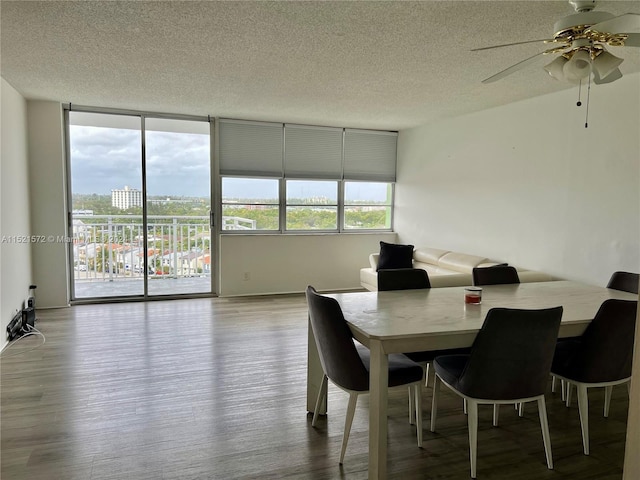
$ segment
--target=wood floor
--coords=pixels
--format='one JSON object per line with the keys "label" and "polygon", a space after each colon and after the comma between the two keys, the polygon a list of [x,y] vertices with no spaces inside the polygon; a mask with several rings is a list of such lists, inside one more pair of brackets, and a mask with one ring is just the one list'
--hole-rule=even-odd
{"label": "wood floor", "polygon": [[[1,363],[1,475],[2,480],[211,479],[365,479],[367,475],[367,396],[360,399],[343,467],[337,464],[348,396],[332,385],[329,390],[329,413],[314,430],[305,406],[307,317],[303,295],[232,299],[203,299],[77,306],[66,309],[39,311],[37,326],[46,336],[46,344],[20,355],[13,355],[43,342],[41,338],[30,338],[4,351]],[[547,402],[555,468],[547,471],[536,405],[528,404],[522,419],[509,407],[502,408],[499,428],[492,427],[490,406],[480,410],[478,479],[502,479],[622,479],[628,399],[626,387],[616,387],[608,420],[602,417],[602,390],[594,389],[590,396],[591,456],[583,456],[577,407],[564,408],[558,394],[547,393]],[[424,448],[415,445],[415,431],[407,422],[407,397],[402,391],[389,395],[389,479],[469,479],[467,426],[460,399],[442,389],[437,433],[429,432],[431,388],[424,390]]]}

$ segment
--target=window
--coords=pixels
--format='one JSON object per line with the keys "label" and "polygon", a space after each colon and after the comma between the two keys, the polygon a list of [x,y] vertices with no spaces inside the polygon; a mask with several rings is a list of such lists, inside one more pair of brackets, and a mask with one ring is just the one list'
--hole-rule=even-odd
{"label": "window", "polygon": [[343,227],[345,230],[372,229],[391,229],[391,224],[392,203],[393,195],[393,184],[389,183],[357,182],[352,182],[348,181],[344,183],[344,223]]}
{"label": "window", "polygon": [[286,180],[286,230],[290,231],[297,230],[337,230],[338,226],[337,216],[338,212],[338,181],[316,181]]}
{"label": "window", "polygon": [[277,231],[281,232],[320,231],[338,232],[364,230],[390,230],[392,225],[393,189],[396,167],[397,132],[349,129],[342,128],[222,119],[218,121],[219,140],[218,144],[219,170],[222,181],[223,230]]}
{"label": "window", "polygon": [[266,231],[279,230],[279,179],[235,177],[222,177],[222,221],[221,230],[261,230]]}

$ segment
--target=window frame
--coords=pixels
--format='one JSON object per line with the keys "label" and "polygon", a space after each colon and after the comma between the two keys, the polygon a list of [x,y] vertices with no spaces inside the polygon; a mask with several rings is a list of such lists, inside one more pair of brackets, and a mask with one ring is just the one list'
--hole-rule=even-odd
{"label": "window frame", "polygon": [[[346,228],[345,223],[345,208],[355,205],[345,203],[345,191],[346,183],[355,183],[360,181],[348,180],[336,180],[332,179],[326,180],[290,178],[271,178],[278,181],[279,198],[277,203],[263,204],[269,206],[277,206],[279,210],[279,222],[278,229],[268,230],[220,230],[221,234],[241,235],[278,234],[288,235],[305,234],[354,234],[388,232],[393,231],[394,216],[395,182],[362,181],[362,183],[381,183],[388,184],[391,189],[390,198],[390,204],[383,206],[390,209],[389,228]],[[337,207],[336,229],[287,229],[286,224],[287,207],[306,206],[301,204],[288,204],[287,199],[287,181],[331,181],[337,183],[337,203],[328,206]],[[224,202],[222,184],[225,178],[263,179],[267,177],[228,175],[220,175],[221,209],[224,213],[224,205],[230,205]],[[376,203],[369,206],[381,206]]]}

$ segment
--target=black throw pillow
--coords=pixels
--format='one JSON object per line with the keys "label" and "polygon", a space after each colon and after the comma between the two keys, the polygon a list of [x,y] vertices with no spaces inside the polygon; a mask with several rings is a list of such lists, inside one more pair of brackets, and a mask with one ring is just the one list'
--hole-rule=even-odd
{"label": "black throw pillow", "polygon": [[412,268],[413,264],[413,254],[414,246],[410,245],[392,244],[380,241],[380,251],[377,270],[407,268]]}

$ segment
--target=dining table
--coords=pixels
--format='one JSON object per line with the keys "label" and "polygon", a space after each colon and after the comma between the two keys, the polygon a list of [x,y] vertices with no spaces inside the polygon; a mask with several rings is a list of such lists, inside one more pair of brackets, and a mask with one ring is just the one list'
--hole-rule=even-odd
{"label": "dining table", "polygon": [[[482,286],[481,304],[465,304],[465,287],[453,287],[407,290],[325,294],[338,302],[355,339],[370,350],[369,454],[368,479],[385,479],[387,471],[387,416],[388,354],[432,350],[443,350],[471,346],[489,310],[496,307],[524,309],[538,309],[563,306],[563,314],[559,332],[559,338],[578,336],[582,334],[602,303],[609,298],[632,300],[638,300],[638,295],[574,281],[558,281]],[[323,372],[310,323],[308,329],[307,401],[307,411],[313,412],[323,376]],[[319,414],[326,414],[326,400],[322,409]]]}

